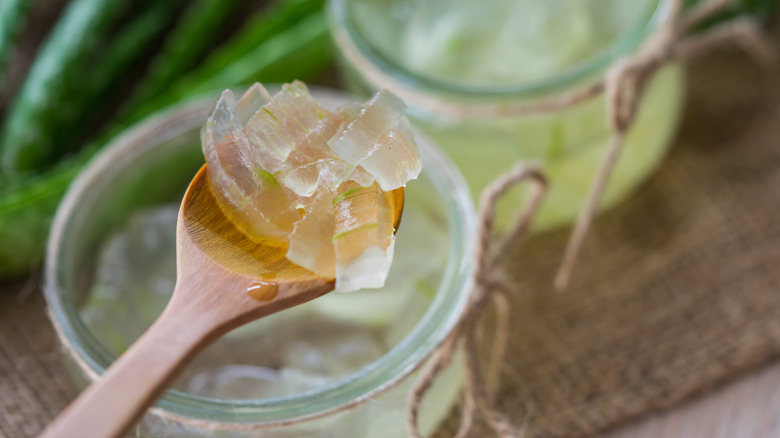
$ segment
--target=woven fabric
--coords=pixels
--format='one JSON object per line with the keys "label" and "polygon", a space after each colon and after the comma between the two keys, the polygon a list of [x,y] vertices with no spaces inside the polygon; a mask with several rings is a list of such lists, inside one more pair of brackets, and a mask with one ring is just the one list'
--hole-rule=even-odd
{"label": "woven fabric", "polygon": [[[740,53],[722,51],[691,62],[688,105],[676,143],[657,173],[627,201],[598,218],[587,240],[570,289],[563,293],[555,292],[551,285],[570,232],[565,230],[534,236],[517,245],[513,254],[507,254],[505,270],[516,282],[508,356],[502,372],[503,385],[496,395],[498,407],[520,424],[525,422],[527,438],[572,438],[592,436],[648,413],[664,409],[777,358],[780,352],[780,115],[780,85],[775,72],[761,70]],[[439,436],[451,436],[458,424],[453,414]],[[483,424],[472,436],[491,436]]]}
{"label": "woven fabric", "polygon": [[[497,404],[518,422],[526,421],[528,438],[571,438],[591,436],[640,416],[667,407],[745,373],[780,356],[780,268],[780,83],[777,72],[762,71],[737,51],[724,50],[692,61],[688,105],[676,144],[658,172],[627,201],[598,218],[588,239],[570,291],[556,294],[550,286],[568,236],[567,230],[537,235],[520,244],[506,259],[507,272],[516,280],[509,354],[503,373]],[[37,279],[0,287],[0,438],[33,437],[76,394],[58,357],[57,341],[45,315]],[[438,433],[450,437],[458,423],[454,415]],[[489,436],[486,429],[477,427],[472,436]]]}

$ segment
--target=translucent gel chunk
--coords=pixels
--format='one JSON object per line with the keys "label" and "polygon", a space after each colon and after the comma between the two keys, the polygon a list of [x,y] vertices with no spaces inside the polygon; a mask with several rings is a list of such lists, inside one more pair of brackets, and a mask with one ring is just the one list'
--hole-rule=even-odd
{"label": "translucent gel chunk", "polygon": [[302,83],[294,81],[272,96],[259,84],[252,85],[237,103],[229,90],[223,93],[202,131],[203,150],[209,165],[209,176],[221,206],[240,228],[251,236],[276,238],[288,242],[287,259],[320,275],[336,279],[336,289],[342,291],[383,286],[389,270],[394,248],[393,212],[385,193],[403,186],[419,174],[421,166],[402,102],[389,92],[381,91],[364,105],[350,104],[332,112],[317,103]]}
{"label": "translucent gel chunk", "polygon": [[257,164],[269,173],[274,173],[282,169],[285,161],[297,143],[301,141],[308,133],[311,127],[315,126],[318,120],[326,115],[326,111],[310,96],[302,83],[295,82],[284,86],[282,90],[252,116],[245,125],[244,129],[253,146],[253,151],[257,159]]}
{"label": "translucent gel chunk", "polygon": [[262,169],[252,166],[250,159],[252,148],[241,127],[233,94],[228,90],[222,94],[202,131],[202,142],[205,156],[208,163],[209,177],[222,196],[217,197],[223,207],[240,226],[252,234],[280,238],[285,237],[292,229],[292,223],[301,217],[295,209],[290,207],[286,196],[274,177]]}
{"label": "translucent gel chunk", "polygon": [[297,222],[293,231],[289,236],[288,240],[289,244],[286,256],[289,260],[318,274],[328,277],[333,277],[335,270],[335,258],[333,245],[330,241],[335,229],[333,203],[325,196],[318,196],[311,198],[309,205],[303,207],[306,211],[301,220]]}
{"label": "translucent gel chunk", "polygon": [[237,112],[242,126],[244,126],[257,111],[271,99],[271,97],[267,90],[259,83],[255,83],[249,88],[237,103]]}
{"label": "translucent gel chunk", "polygon": [[81,316],[99,342],[115,355],[123,353],[146,329],[159,315],[169,300],[175,286],[176,274],[176,223],[178,212],[178,204],[167,204],[135,213],[103,243],[97,255],[95,272],[91,290],[82,307]]}
{"label": "translucent gel chunk", "polygon": [[417,177],[422,169],[422,163],[413,143],[411,130],[406,119],[399,121],[398,128],[388,130],[374,145],[360,162],[361,167],[368,173],[372,175],[383,191],[390,191],[402,187],[408,181]]}
{"label": "translucent gel chunk", "polygon": [[341,194],[334,199],[335,227],[333,242],[336,264],[337,291],[343,292],[356,290],[362,287],[376,288],[384,285],[392,261],[394,242],[391,207],[387,202],[387,198],[377,185],[362,188],[353,182],[347,182],[340,189]]}
{"label": "translucent gel chunk", "polygon": [[335,140],[331,141],[329,145],[340,158],[353,164],[360,164],[360,161],[368,155],[369,148],[376,144],[388,129],[396,126],[403,117],[405,106],[398,98],[383,89],[376,94],[356,116]]}
{"label": "translucent gel chunk", "polygon": [[323,146],[332,136],[336,134],[346,121],[341,115],[331,113],[323,116],[312,130],[292,150],[279,174],[285,185],[297,195],[307,197],[311,196],[318,187],[326,188],[331,191],[335,191],[340,184],[346,180],[355,168],[340,160],[331,149]]}
{"label": "translucent gel chunk", "polygon": [[368,187],[374,184],[375,180],[374,176],[366,171],[362,166],[356,166],[353,171],[351,175],[349,176],[349,180],[354,182],[363,187]]}
{"label": "translucent gel chunk", "polygon": [[235,205],[241,205],[255,185],[250,171],[244,166],[235,166],[231,163],[240,163],[241,159],[239,155],[239,143],[247,141],[244,135],[235,110],[236,105],[232,91],[226,90],[220,97],[213,112],[201,131],[201,138],[204,154],[208,162],[215,163],[209,169],[209,175],[213,184],[217,185],[228,201]]}

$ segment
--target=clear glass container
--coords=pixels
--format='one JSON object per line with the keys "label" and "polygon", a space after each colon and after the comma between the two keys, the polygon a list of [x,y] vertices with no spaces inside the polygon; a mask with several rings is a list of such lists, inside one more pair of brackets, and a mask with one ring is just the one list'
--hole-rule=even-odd
{"label": "clear glass container", "polygon": [[[388,88],[407,102],[412,119],[449,154],[464,175],[475,197],[495,178],[521,160],[541,164],[553,183],[535,223],[539,229],[570,223],[581,206],[610,138],[603,95],[562,110],[498,116],[496,109],[529,105],[585,88],[599,80],[613,61],[636,52],[643,40],[667,20],[673,0],[512,0],[487,0],[478,2],[463,0],[331,0],[329,7],[331,31],[339,51],[346,87],[359,94],[367,95],[380,88]],[[654,75],[640,104],[638,115],[601,203],[604,208],[625,197],[656,168],[675,134],[684,99],[684,75],[681,66],[672,63]],[[499,222],[504,224],[521,203],[524,194],[518,189],[499,206]],[[462,111],[464,105],[481,111]]]}
{"label": "clear glass container", "polygon": [[[472,279],[471,258],[476,215],[465,183],[457,170],[433,144],[419,136],[418,143],[424,166],[423,174],[407,186],[403,223],[397,234],[396,256],[386,289],[329,295],[235,330],[201,353],[135,428],[132,436],[143,437],[405,437],[405,396],[418,366],[449,333],[462,311]],[[71,374],[81,387],[96,379],[111,363],[159,314],[173,285],[173,243],[175,208],[188,183],[203,162],[198,133],[215,100],[206,98],[153,117],[126,132],[97,156],[70,188],[55,217],[50,236],[45,272],[45,291],[50,317],[58,334]],[[463,370],[454,365],[437,384],[424,403],[421,420],[423,429],[431,433],[457,400]],[[347,94],[314,88],[311,93],[329,108],[349,101]],[[313,362],[321,368],[338,361],[339,371],[321,374],[304,367]],[[118,252],[129,257],[127,263],[106,262]],[[365,347],[366,337],[379,340]],[[147,287],[159,289],[157,294],[148,292]],[[347,364],[357,353],[360,360]]]}

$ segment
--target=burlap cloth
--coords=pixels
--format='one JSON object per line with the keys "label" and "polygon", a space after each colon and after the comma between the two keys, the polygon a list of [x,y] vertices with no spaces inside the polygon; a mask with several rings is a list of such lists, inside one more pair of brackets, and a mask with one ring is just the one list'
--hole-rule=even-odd
{"label": "burlap cloth", "polygon": [[[632,198],[596,220],[569,292],[555,293],[550,285],[568,236],[566,230],[534,236],[507,257],[507,267],[518,285],[513,304],[511,346],[498,396],[499,406],[520,421],[527,420],[527,438],[589,436],[647,413],[663,409],[745,373],[780,356],[780,88],[780,74],[760,70],[738,51],[722,50],[692,61],[689,87],[689,102],[677,141],[658,172]],[[37,278],[0,287],[0,437],[33,437],[75,394],[58,358],[56,338],[45,316]],[[454,417],[448,420],[438,435],[449,436],[457,425]],[[487,436],[486,430],[477,428],[472,436]]]}

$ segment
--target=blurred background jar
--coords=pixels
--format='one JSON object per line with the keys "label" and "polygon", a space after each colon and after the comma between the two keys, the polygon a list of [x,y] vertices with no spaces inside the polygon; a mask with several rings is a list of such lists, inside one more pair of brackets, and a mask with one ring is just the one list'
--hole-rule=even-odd
{"label": "blurred background jar", "polygon": [[[354,92],[367,95],[380,88],[388,88],[407,102],[412,119],[446,150],[463,172],[475,198],[491,181],[520,161],[533,161],[543,166],[551,180],[551,190],[536,221],[537,227],[547,228],[570,223],[577,214],[599,165],[611,134],[606,119],[604,94],[561,110],[502,116],[486,116],[458,108],[480,108],[489,113],[500,107],[529,105],[580,90],[599,81],[613,61],[636,52],[646,37],[661,27],[670,13],[671,0],[513,0],[331,0],[329,10],[331,30],[340,55],[345,85]],[[602,200],[602,209],[627,196],[660,162],[675,133],[684,100],[684,75],[681,67],[673,63],[660,70],[650,82],[640,103],[638,115]],[[505,223],[520,203],[524,194],[517,190],[499,206],[499,221]]]}

